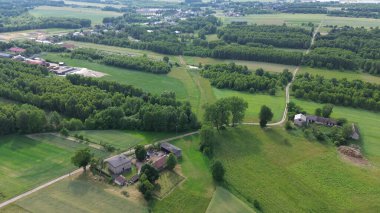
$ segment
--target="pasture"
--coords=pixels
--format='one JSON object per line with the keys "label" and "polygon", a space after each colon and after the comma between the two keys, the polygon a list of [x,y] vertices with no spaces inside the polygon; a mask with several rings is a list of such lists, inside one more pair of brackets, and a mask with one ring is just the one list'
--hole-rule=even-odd
{"label": "pasture", "polygon": [[66,17],[75,18],[90,19],[92,23],[91,22],[92,25],[101,24],[103,20],[103,18],[108,17],[113,17],[120,16],[123,14],[121,13],[110,11],[103,11],[98,9],[90,8],[81,8],[63,7],[41,6],[33,9],[33,10],[29,11],[30,14],[37,17]]}
{"label": "pasture", "polygon": [[65,179],[48,187],[30,195],[0,210],[0,211],[5,213],[16,212],[55,212],[59,213],[74,212],[120,212],[124,211],[140,213],[141,212],[148,212],[145,202],[140,198],[133,197],[128,198],[124,197],[116,188],[97,181],[85,175],[77,176],[77,175]]}
{"label": "pasture", "polygon": [[244,122],[259,122],[259,113],[262,105],[266,105],[271,108],[274,115],[272,121],[275,122],[281,120],[285,106],[285,96],[283,91],[279,92],[274,96],[263,94],[253,94],[242,92],[230,90],[224,90],[213,88],[213,91],[217,99],[234,96],[237,96],[242,98],[248,102],[248,108],[245,114]]}
{"label": "pasture", "polygon": [[380,169],[369,167],[362,168],[341,160],[334,146],[327,144],[322,144],[316,141],[309,141],[304,138],[301,132],[295,131],[287,132],[281,127],[262,129],[256,126],[242,126],[227,130],[217,134],[215,150],[215,158],[223,162],[226,172],[226,185],[236,194],[251,202],[257,199],[264,212],[341,212],[354,211],[375,212],[380,209]]}
{"label": "pasture", "polygon": [[4,136],[0,138],[0,161],[2,162],[0,168],[0,195],[0,202],[10,198],[57,177],[67,173],[75,169],[75,167],[71,164],[70,159],[76,150],[81,147],[81,145],[70,141],[56,138],[41,138],[41,140],[34,140],[25,136],[17,135],[11,135],[9,136]]}
{"label": "pasture", "polygon": [[327,69],[315,68],[307,67],[303,66],[303,68],[302,66],[297,74],[303,74],[307,72],[313,75],[319,75],[323,76],[328,79],[334,78],[338,79],[342,79],[345,78],[348,80],[354,80],[359,79],[366,82],[375,83],[380,84],[380,77],[368,74],[369,73],[350,71],[329,70]]}
{"label": "pasture", "polygon": [[[353,122],[358,124],[359,129],[361,138],[361,143],[364,153],[365,157],[369,159],[372,164],[380,168],[380,134],[379,136],[380,127],[378,122],[380,121],[380,113],[377,113],[359,109],[351,108],[347,107],[335,106],[333,110],[332,117],[335,118],[346,118],[349,122]],[[291,98],[293,102],[300,106],[309,113],[314,113],[315,109],[323,106],[323,104],[307,101],[295,99]]]}
{"label": "pasture", "polygon": [[235,196],[227,190],[221,187],[216,187],[213,197],[207,209],[206,213],[218,213],[222,212],[227,213],[254,213],[255,211],[245,203],[240,200]]}
{"label": "pasture", "polygon": [[343,26],[347,25],[355,27],[362,27],[360,26],[369,27],[376,27],[380,26],[380,20],[378,19],[357,18],[347,17],[338,17],[328,16],[324,14],[290,14],[286,13],[249,15],[241,17],[230,17],[224,16],[224,14],[219,11],[216,15],[221,18],[225,25],[234,21],[245,21],[252,24],[279,25],[286,24],[290,26],[299,26],[303,23],[307,23],[311,22],[317,25],[323,20],[323,25],[334,25]]}
{"label": "pasture", "polygon": [[179,164],[183,176],[187,178],[167,196],[163,200],[153,202],[151,205],[153,212],[171,212],[180,212],[184,213],[191,212],[205,212],[213,195],[214,187],[211,175],[209,169],[209,160],[199,152],[199,137],[195,136],[190,136],[173,142],[173,144],[181,148],[182,150],[182,159]]}
{"label": "pasture", "polygon": [[72,135],[77,134],[85,136],[83,137],[88,139],[92,142],[98,143],[105,142],[112,145],[117,148],[123,151],[133,147],[138,144],[150,144],[156,141],[175,136],[175,133],[165,133],[157,132],[159,133],[151,132],[143,132],[123,130],[84,130],[80,131],[74,131],[69,134]]}

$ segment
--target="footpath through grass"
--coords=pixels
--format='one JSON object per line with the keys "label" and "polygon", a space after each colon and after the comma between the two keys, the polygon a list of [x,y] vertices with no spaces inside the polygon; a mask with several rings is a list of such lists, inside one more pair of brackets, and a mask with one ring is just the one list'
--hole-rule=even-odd
{"label": "footpath through grass", "polygon": [[22,193],[35,187],[67,173],[75,169],[75,167],[70,163],[70,158],[79,147],[76,143],[67,140],[58,142],[59,138],[57,140],[53,138],[42,140],[34,140],[25,136],[15,135],[0,137],[0,202]]}
{"label": "footpath through grass", "polygon": [[235,193],[251,202],[258,200],[264,212],[345,212],[349,211],[358,212],[375,212],[380,210],[380,169],[371,167],[363,168],[341,161],[335,147],[331,145],[324,145],[317,142],[311,142],[305,139],[301,133],[297,131],[290,133],[286,132],[282,127],[272,128],[264,130],[258,127],[246,127],[230,128],[217,134],[215,154],[216,159],[222,161],[226,169],[226,179],[228,187]]}

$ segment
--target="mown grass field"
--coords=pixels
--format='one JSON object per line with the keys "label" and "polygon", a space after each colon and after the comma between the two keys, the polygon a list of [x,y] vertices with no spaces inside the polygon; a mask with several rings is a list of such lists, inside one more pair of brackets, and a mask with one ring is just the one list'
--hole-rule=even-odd
{"label": "mown grass field", "polygon": [[0,191],[2,195],[0,198],[0,202],[5,200],[39,185],[75,169],[75,167],[71,164],[70,159],[73,154],[80,146],[80,145],[70,141],[60,141],[60,139],[54,138],[46,138],[39,140],[34,140],[25,136],[15,135],[5,136],[0,138],[0,161],[2,162],[0,166]]}
{"label": "mown grass field", "polygon": [[162,133],[148,132],[144,132],[121,130],[83,130],[81,131],[76,131],[69,133],[72,135],[77,134],[82,135],[86,138],[90,139],[91,142],[99,143],[102,142],[108,143],[121,150],[126,150],[138,144],[150,144],[156,141],[175,136],[175,133]]}
{"label": "mown grass field", "polygon": [[199,152],[199,138],[196,136],[190,136],[172,143],[182,149],[182,156],[183,160],[181,160],[179,165],[186,180],[180,184],[177,188],[161,201],[157,201],[152,204],[153,212],[180,212],[184,213],[189,212],[205,212],[213,195],[214,187],[209,169],[209,164],[208,159]]}
{"label": "mown grass field", "polygon": [[[335,118],[346,118],[350,122],[357,123],[360,131],[361,141],[362,146],[365,156],[370,160],[373,165],[380,167],[380,128],[379,124],[380,118],[380,113],[377,113],[364,110],[345,107],[335,106],[333,110],[332,117]],[[319,104],[314,102],[300,100],[292,98],[295,103],[300,106],[309,113],[314,113],[315,109],[323,106],[323,104]]]}
{"label": "mown grass field", "polygon": [[217,135],[215,153],[216,159],[222,161],[226,169],[226,176],[227,186],[235,193],[251,201],[258,200],[264,212],[377,212],[380,208],[380,169],[372,167],[360,167],[341,160],[334,146],[320,144],[319,142],[306,140],[299,131],[288,133],[281,127],[271,128],[264,130],[258,127],[242,126],[234,129],[228,129]]}
{"label": "mown grass field", "polygon": [[121,13],[110,11],[103,11],[98,9],[90,8],[81,8],[63,7],[41,6],[33,9],[34,10],[29,11],[30,14],[37,17],[67,17],[76,18],[89,19],[93,22],[90,24],[94,25],[97,24],[101,24],[103,20],[103,18],[107,17],[111,17],[120,16],[123,14]]}
{"label": "mown grass field", "polygon": [[76,5],[85,7],[90,6],[94,7],[98,7],[102,8],[107,6],[111,6],[115,8],[127,7],[126,6],[128,5],[116,4],[108,4],[98,3],[88,2],[72,1],[67,1],[65,0],[64,3],[67,4]]}
{"label": "mown grass field", "polygon": [[299,74],[303,74],[307,72],[314,75],[319,75],[324,76],[324,77],[329,79],[334,78],[338,79],[347,78],[347,80],[354,80],[359,79],[363,81],[372,83],[376,83],[380,84],[380,77],[361,72],[347,71],[332,70],[315,68],[307,67],[301,67],[298,73]]}
{"label": "mown grass field", "polygon": [[259,122],[259,113],[262,105],[266,105],[270,107],[274,115],[272,120],[273,122],[281,120],[285,106],[285,96],[283,91],[278,91],[276,95],[272,96],[264,94],[253,94],[241,92],[230,90],[224,90],[213,88],[213,91],[217,99],[228,97],[237,96],[242,98],[248,102],[248,108],[245,115],[244,121],[249,122]]}
{"label": "mown grass field", "polygon": [[245,203],[240,200],[235,196],[227,190],[221,187],[217,187],[215,191],[212,199],[207,209],[206,213],[218,213],[222,212],[227,213],[254,213],[255,211]]}
{"label": "mown grass field", "polygon": [[174,190],[176,186],[182,182],[185,178],[172,171],[164,171],[160,173],[160,176],[157,182],[159,184],[160,188],[159,190],[155,192],[155,194],[158,198],[162,199],[163,198],[167,195],[173,190]]}
{"label": "mown grass field", "polygon": [[103,183],[100,183],[85,176],[81,175],[67,178],[18,201],[0,210],[0,212],[8,213],[19,212],[17,213],[36,212],[46,213],[51,212],[63,213],[72,212],[126,212],[134,212],[138,213],[143,212],[148,212],[146,205],[135,198],[126,198],[117,191],[114,188]]}

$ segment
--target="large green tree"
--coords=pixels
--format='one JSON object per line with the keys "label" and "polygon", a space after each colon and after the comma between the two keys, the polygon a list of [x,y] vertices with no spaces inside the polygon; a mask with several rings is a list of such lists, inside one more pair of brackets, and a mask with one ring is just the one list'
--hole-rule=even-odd
{"label": "large green tree", "polygon": [[260,120],[260,125],[262,128],[266,127],[267,123],[272,120],[273,116],[273,114],[270,108],[265,105],[264,104],[261,108],[260,115],[259,114]]}
{"label": "large green tree", "polygon": [[240,123],[243,119],[245,115],[245,112],[248,107],[248,104],[243,98],[234,96],[232,97],[226,98],[226,102],[228,103],[228,107],[232,115],[232,126],[233,126],[238,123]]}
{"label": "large green tree", "polygon": [[170,170],[173,170],[175,167],[177,163],[177,159],[176,156],[172,153],[170,153],[166,161],[166,168]]}
{"label": "large green tree", "polygon": [[91,153],[89,148],[85,148],[85,149],[78,150],[75,154],[71,159],[71,162],[76,166],[80,168],[81,166],[86,173],[86,168],[89,164],[91,161],[93,157],[93,154]]}
{"label": "large green tree", "polygon": [[228,125],[229,118],[230,114],[228,107],[228,106],[223,100],[219,100],[213,104],[206,106],[205,112],[204,116],[206,121],[212,123],[213,126],[217,128],[218,132],[223,125]]}
{"label": "large green tree", "polygon": [[224,180],[225,170],[223,165],[220,161],[216,161],[212,166],[212,175],[214,180],[219,182]]}
{"label": "large green tree", "polygon": [[145,160],[147,153],[143,145],[137,145],[135,148],[135,153],[137,160],[142,162],[143,161]]}

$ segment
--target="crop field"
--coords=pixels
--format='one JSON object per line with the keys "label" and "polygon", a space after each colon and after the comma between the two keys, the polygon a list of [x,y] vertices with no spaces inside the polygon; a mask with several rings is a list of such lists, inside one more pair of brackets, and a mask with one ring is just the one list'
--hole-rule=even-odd
{"label": "crop field", "polygon": [[110,11],[103,11],[98,9],[88,8],[81,8],[63,7],[41,6],[37,7],[29,12],[32,15],[38,17],[65,17],[78,18],[89,19],[92,21],[92,25],[98,24],[102,24],[103,18],[107,17],[111,17],[120,16],[123,14],[121,13]]}
{"label": "crop field", "polygon": [[195,136],[191,136],[173,142],[173,144],[181,148],[182,150],[182,159],[179,164],[181,168],[184,177],[187,179],[179,185],[175,190],[162,200],[152,204],[153,212],[171,212],[180,212],[184,213],[191,212],[205,212],[213,195],[214,187],[209,169],[209,163],[207,158],[203,156],[203,154],[199,152],[199,137]]}
{"label": "crop field", "polygon": [[380,77],[361,72],[347,71],[332,70],[315,68],[307,67],[301,67],[298,73],[299,74],[303,74],[307,72],[314,75],[319,75],[324,76],[324,77],[329,79],[334,78],[338,79],[347,78],[347,80],[354,80],[359,79],[366,82],[375,83],[380,84]]}
{"label": "crop field", "polygon": [[68,141],[62,142],[57,142],[58,140],[53,138],[44,140],[34,140],[25,136],[12,135],[10,136],[0,137],[0,161],[2,162],[0,168],[0,193],[1,191],[0,202],[14,196],[48,181],[54,178],[67,173],[75,169],[75,167],[70,163],[70,158],[78,147],[74,142]]}
{"label": "crop field", "polygon": [[357,18],[345,17],[337,17],[329,16],[322,14],[289,14],[285,13],[271,14],[267,14],[249,15],[242,17],[228,17],[224,16],[220,11],[216,15],[221,18],[225,25],[234,21],[246,21],[253,24],[278,25],[286,24],[292,26],[299,26],[303,23],[310,23],[319,24],[322,20],[324,25],[335,25],[342,26],[347,25],[355,27],[362,27],[360,26],[369,27],[375,27],[380,26],[380,20],[378,19]]}
{"label": "crop field", "polygon": [[176,136],[174,133],[162,133],[148,132],[144,132],[121,130],[84,130],[80,131],[76,131],[69,133],[72,135],[77,134],[82,135],[86,138],[91,139],[89,140],[96,143],[105,142],[114,146],[122,150],[126,150],[138,144],[150,144],[156,141],[167,138]]}
{"label": "crop field", "polygon": [[111,6],[115,8],[120,8],[125,7],[128,5],[116,4],[109,4],[101,3],[87,2],[73,1],[69,1],[65,0],[64,2],[65,4],[76,5],[85,7],[89,6],[94,7],[98,7],[102,8],[107,6]]}
{"label": "crop field", "polygon": [[[379,133],[380,129],[378,123],[380,119],[380,113],[377,113],[364,110],[346,107],[335,106],[333,110],[332,117],[335,118],[346,118],[349,122],[353,122],[358,124],[359,129],[361,138],[361,144],[365,155],[371,162],[373,164],[379,167],[380,165],[380,137]],[[314,113],[315,109],[324,105],[313,102],[300,100],[291,98],[295,103],[300,106],[309,113]]]}
{"label": "crop field", "polygon": [[285,106],[285,97],[283,91],[279,92],[274,96],[267,95],[261,94],[253,94],[236,91],[230,90],[222,90],[213,88],[214,93],[217,98],[218,99],[227,97],[236,96],[243,98],[244,100],[248,102],[248,108],[246,112],[244,121],[249,122],[259,122],[259,113],[262,105],[266,105],[270,107],[274,115],[272,121],[273,122],[281,120]]}
{"label": "crop field", "polygon": [[255,211],[245,203],[240,200],[235,196],[227,190],[221,187],[217,187],[214,193],[214,195],[206,212],[207,213],[218,213],[222,212],[227,213],[254,213]]}
{"label": "crop field", "polygon": [[6,213],[17,212],[21,213],[32,212],[55,212],[59,213],[76,212],[120,212],[124,211],[140,213],[141,212],[148,212],[145,204],[139,200],[135,200],[131,198],[127,198],[122,195],[112,187],[102,184],[83,175],[67,178],[44,189],[28,196],[0,210],[2,212]]}
{"label": "crop field", "polygon": [[376,168],[355,166],[340,159],[335,147],[329,144],[322,144],[316,141],[309,141],[305,139],[300,131],[287,132],[281,127],[265,129],[250,127],[237,127],[217,134],[215,155],[216,159],[222,161],[226,170],[226,179],[228,187],[236,194],[242,196],[251,202],[257,199],[264,212],[341,212],[354,211],[375,212],[380,209],[380,171]]}
{"label": "crop field", "polygon": [[28,30],[22,31],[10,32],[0,33],[0,41],[7,41],[25,39],[36,38],[36,39],[54,35],[62,35],[67,33],[68,32],[72,31],[72,29],[48,28],[50,29],[46,29]]}
{"label": "crop field", "polygon": [[158,180],[158,185],[159,183],[160,187],[159,191],[156,192],[155,195],[162,199],[163,198],[169,194],[172,190],[174,190],[177,185],[181,183],[180,182],[184,180],[184,177],[183,177],[179,175],[174,172],[170,171],[164,171],[160,173],[160,176]]}

